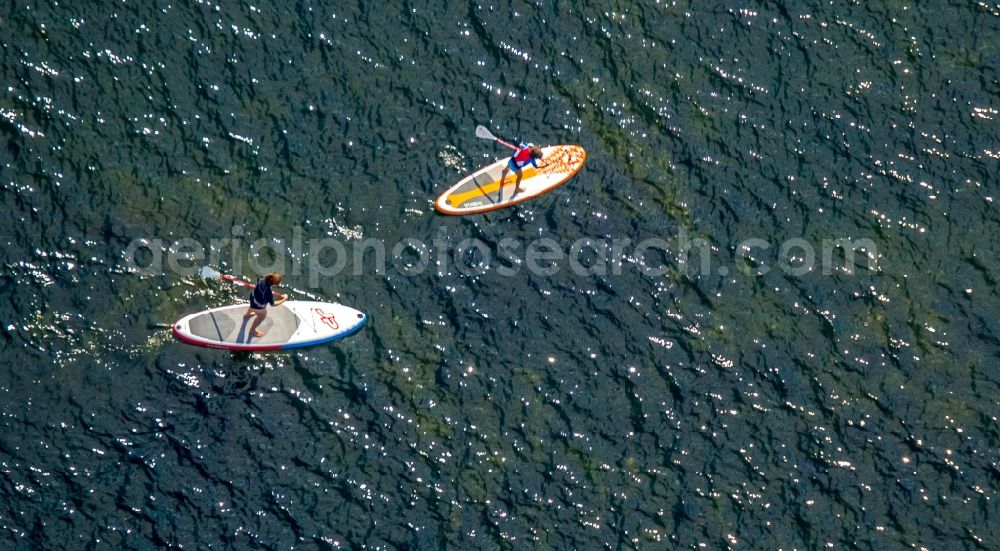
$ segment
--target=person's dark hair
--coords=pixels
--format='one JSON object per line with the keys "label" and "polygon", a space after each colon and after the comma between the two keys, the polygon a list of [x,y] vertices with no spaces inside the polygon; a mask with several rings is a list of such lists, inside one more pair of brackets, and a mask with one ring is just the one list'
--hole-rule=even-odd
{"label": "person's dark hair", "polygon": [[530,148],[531,152],[531,157],[535,159],[539,159],[543,158],[543,152],[541,148],[539,146],[535,145]]}
{"label": "person's dark hair", "polygon": [[269,286],[280,284],[282,281],[282,276],[277,273],[272,273],[264,276],[265,283]]}

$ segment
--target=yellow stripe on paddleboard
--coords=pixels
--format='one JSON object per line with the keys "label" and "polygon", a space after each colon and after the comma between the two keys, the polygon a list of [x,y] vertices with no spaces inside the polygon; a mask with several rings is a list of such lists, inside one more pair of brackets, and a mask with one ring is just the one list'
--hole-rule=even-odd
{"label": "yellow stripe on paddleboard", "polygon": [[[453,208],[459,208],[468,201],[485,195],[490,199],[489,195],[501,187],[500,180],[494,180],[489,183],[477,186],[470,190],[465,192],[452,194],[447,197],[447,201]],[[522,185],[528,179],[536,175],[538,171],[534,167],[526,169],[522,169]],[[504,185],[506,186],[516,181],[516,174],[508,174],[507,180]]]}

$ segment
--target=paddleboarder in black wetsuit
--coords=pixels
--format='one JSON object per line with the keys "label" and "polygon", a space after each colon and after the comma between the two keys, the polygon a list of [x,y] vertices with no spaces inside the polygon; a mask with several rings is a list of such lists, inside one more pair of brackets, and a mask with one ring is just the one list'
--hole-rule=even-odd
{"label": "paddleboarder in black wetsuit", "polygon": [[281,283],[282,279],[282,275],[276,273],[272,273],[259,278],[256,286],[249,298],[250,305],[243,318],[256,317],[249,330],[252,335],[259,338],[264,336],[264,333],[257,329],[266,317],[267,313],[266,309],[268,305],[274,306],[278,306],[288,300],[287,295],[275,300],[272,287]]}

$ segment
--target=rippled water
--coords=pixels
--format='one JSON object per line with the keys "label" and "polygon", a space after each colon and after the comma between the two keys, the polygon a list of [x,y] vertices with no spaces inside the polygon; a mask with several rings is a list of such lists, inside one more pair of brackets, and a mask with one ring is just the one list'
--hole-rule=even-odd
{"label": "rippled water", "polygon": [[[0,16],[4,85],[0,100],[3,224],[0,279],[3,367],[0,371],[0,543],[3,547],[528,548],[996,548],[1000,477],[997,169],[1000,153],[1000,3],[582,2],[281,5],[200,1],[171,3],[14,2]],[[346,243],[475,239],[488,245],[546,237],[567,248],[577,240],[667,239],[673,245],[656,258],[621,251],[607,272],[503,275],[497,266],[469,275],[447,262],[408,277],[370,257],[351,260],[342,275],[312,281],[306,270],[285,278],[295,295],[340,301],[368,312],[369,325],[348,340],[299,352],[239,355],[181,345],[162,327],[190,312],[243,300],[245,291],[169,269],[135,270],[124,252],[135,241],[296,239]],[[505,153],[472,134],[477,123],[511,139],[584,145],[588,164],[571,183],[517,208],[453,219],[434,214],[431,200],[464,173]],[[841,239],[871,241],[852,261],[835,250],[829,267],[796,273],[805,251]],[[220,263],[225,270],[252,278],[251,258],[237,254]],[[685,257],[684,239],[706,254]],[[644,262],[669,268],[653,275]]]}

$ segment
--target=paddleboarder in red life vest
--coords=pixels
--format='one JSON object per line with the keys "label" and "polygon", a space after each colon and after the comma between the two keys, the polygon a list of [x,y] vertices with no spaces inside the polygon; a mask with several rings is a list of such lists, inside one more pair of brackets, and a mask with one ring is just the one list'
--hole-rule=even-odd
{"label": "paddleboarder in red life vest", "polygon": [[514,193],[511,197],[512,199],[520,193],[519,185],[522,178],[522,169],[530,164],[536,168],[545,168],[545,164],[538,165],[537,160],[543,159],[543,151],[539,146],[532,144],[521,144],[502,171],[500,182],[501,184],[498,194],[498,202],[502,202],[503,187],[508,171],[513,171],[516,175],[516,181]]}

